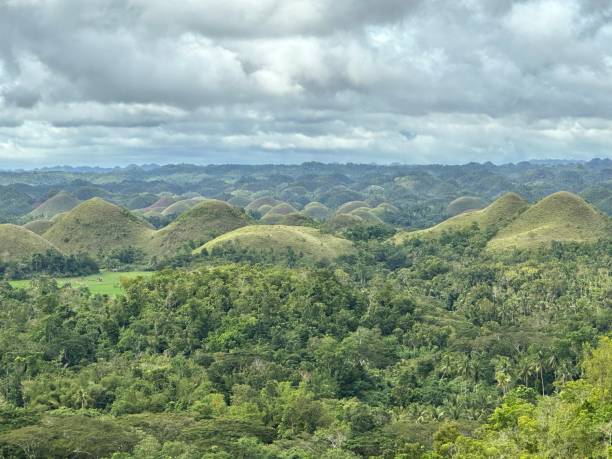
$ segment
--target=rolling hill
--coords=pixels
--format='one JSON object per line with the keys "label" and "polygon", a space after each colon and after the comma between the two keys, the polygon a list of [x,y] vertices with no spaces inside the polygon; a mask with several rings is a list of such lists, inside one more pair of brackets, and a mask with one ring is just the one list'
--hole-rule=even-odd
{"label": "rolling hill", "polygon": [[436,237],[445,231],[456,231],[468,228],[476,223],[481,229],[487,229],[493,227],[501,228],[507,224],[527,209],[529,203],[515,193],[506,193],[485,208],[480,210],[465,212],[442,222],[439,224],[430,228],[412,232],[402,232],[397,234],[392,240],[396,243],[400,243],[407,238],[418,237]]}
{"label": "rolling hill", "polygon": [[27,229],[39,235],[41,235],[47,231],[53,226],[54,222],[50,220],[41,219],[37,220],[34,220],[22,226]]}
{"label": "rolling hill", "polygon": [[508,225],[500,230],[490,242],[487,247],[492,250],[501,250],[514,247],[521,248],[530,248],[556,241],[574,241],[583,242],[594,241],[600,238],[612,237],[612,228],[610,224],[610,219],[578,196],[567,192],[557,192],[543,199],[524,212]]}
{"label": "rolling hill", "polygon": [[478,197],[468,196],[462,196],[449,203],[449,204],[446,208],[445,213],[448,217],[452,217],[468,211],[479,210],[483,208],[487,205],[485,201]]}
{"label": "rolling hill", "polygon": [[252,222],[245,213],[240,209],[218,200],[205,200],[183,214],[167,226],[154,233],[149,234],[145,250],[153,255],[170,255],[183,248],[187,244],[192,244],[196,247],[209,241],[229,231],[248,225]]}
{"label": "rolling hill", "polygon": [[313,228],[296,226],[272,225],[251,225],[230,232],[212,240],[195,250],[196,254],[204,250],[211,254],[218,250],[229,249],[248,250],[259,252],[270,253],[280,257],[286,256],[290,248],[297,255],[316,261],[331,260],[353,251],[353,247],[350,241],[322,233]]}
{"label": "rolling hill", "polygon": [[36,208],[30,212],[29,216],[40,219],[41,218],[48,219],[60,213],[70,211],[82,202],[69,193],[65,192],[59,192],[41,204]]}
{"label": "rolling hill", "polygon": [[147,222],[139,218],[126,209],[110,203],[100,198],[94,198],[80,204],[71,211],[58,218],[53,226],[43,234],[43,237],[62,250],[69,253],[87,252],[94,256],[101,252],[107,252],[113,249],[132,247],[144,247],[154,230]]}
{"label": "rolling hill", "polygon": [[4,262],[11,261],[16,261],[28,258],[37,253],[44,253],[50,250],[58,250],[55,246],[40,236],[25,228],[16,225],[8,224],[2,224],[0,227],[0,260]]}

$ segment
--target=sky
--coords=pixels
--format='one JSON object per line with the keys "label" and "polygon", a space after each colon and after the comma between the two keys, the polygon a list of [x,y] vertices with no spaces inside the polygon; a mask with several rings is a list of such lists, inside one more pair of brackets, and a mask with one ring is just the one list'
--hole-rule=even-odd
{"label": "sky", "polygon": [[58,164],[103,166],[151,163],[299,163],[305,161],[379,163],[463,163],[472,161],[502,163],[533,159],[583,159],[612,157],[612,0],[176,0],[0,0],[0,168],[49,166]]}

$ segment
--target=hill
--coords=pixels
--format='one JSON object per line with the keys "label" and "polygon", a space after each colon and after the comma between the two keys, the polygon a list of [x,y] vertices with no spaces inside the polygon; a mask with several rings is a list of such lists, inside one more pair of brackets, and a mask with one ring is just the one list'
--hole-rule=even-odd
{"label": "hill", "polygon": [[468,228],[476,223],[481,229],[487,229],[493,227],[501,228],[506,225],[527,208],[529,203],[515,193],[506,193],[482,210],[471,211],[463,213],[444,221],[436,226],[419,231],[398,233],[393,239],[394,243],[400,243],[407,238],[424,236],[427,237],[434,237],[438,236],[445,231],[456,231]]}
{"label": "hill", "polygon": [[6,262],[11,261],[15,261],[28,258],[37,253],[44,253],[50,250],[58,250],[51,243],[26,228],[10,224],[2,224],[0,227],[0,261]]}
{"label": "hill", "polygon": [[54,222],[50,220],[41,219],[37,220],[34,220],[22,226],[27,229],[39,235],[41,235],[47,231],[53,226]]}
{"label": "hill", "polygon": [[322,233],[315,229],[308,227],[277,225],[251,225],[225,234],[205,244],[194,252],[198,253],[204,250],[212,254],[217,250],[234,249],[268,253],[278,256],[286,256],[290,249],[296,254],[315,261],[332,260],[353,250],[352,243],[347,240]]}
{"label": "hill", "polygon": [[272,224],[276,224],[281,222],[285,216],[295,213],[297,213],[297,209],[287,203],[281,203],[276,205],[270,209],[265,213],[261,219],[261,223]]}
{"label": "hill", "polygon": [[114,249],[130,247],[143,247],[146,241],[154,231],[148,223],[134,215],[128,210],[98,198],[94,198],[80,204],[76,208],[57,219],[55,224],[42,236],[65,252],[71,253],[86,252],[94,256],[102,252],[107,252]]}
{"label": "hill", "polygon": [[60,213],[70,211],[82,202],[69,193],[65,192],[59,192],[41,204],[28,215],[35,218],[43,218],[48,219]]}
{"label": "hill", "polygon": [[205,200],[183,214],[167,226],[150,235],[147,244],[147,251],[154,255],[171,255],[181,249],[187,244],[192,244],[195,248],[225,233],[247,225],[251,223],[247,215],[240,209],[218,200]]}
{"label": "hill", "polygon": [[192,197],[194,198],[184,199],[176,202],[170,205],[162,211],[161,210],[161,215],[166,216],[177,216],[182,214],[188,211],[194,207],[201,202],[206,199],[202,197]]}
{"label": "hill", "polygon": [[578,196],[567,192],[557,192],[543,199],[528,209],[506,227],[500,230],[488,245],[488,249],[497,250],[515,247],[520,248],[528,248],[556,241],[573,241],[586,242],[612,236],[610,219]]}
{"label": "hill", "polygon": [[311,202],[306,205],[302,211],[303,214],[313,219],[318,221],[322,221],[328,219],[332,212],[328,207],[323,204],[319,202]]}
{"label": "hill", "polygon": [[462,196],[452,201],[446,208],[445,213],[448,217],[452,217],[468,211],[475,210],[479,210],[483,208],[487,205],[485,201],[478,197],[468,196]]}

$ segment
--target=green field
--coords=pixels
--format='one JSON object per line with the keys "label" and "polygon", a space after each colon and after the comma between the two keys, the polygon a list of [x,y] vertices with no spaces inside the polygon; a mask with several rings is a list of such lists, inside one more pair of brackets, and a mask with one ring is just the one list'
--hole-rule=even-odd
{"label": "green field", "polygon": [[[142,276],[149,276],[153,274],[152,272],[133,271],[131,272],[102,272],[99,274],[81,277],[67,278],[57,278],[58,285],[62,286],[69,283],[74,287],[86,287],[90,290],[92,294],[105,294],[111,296],[115,296],[123,292],[122,291],[120,280],[124,278],[130,279]],[[30,280],[16,280],[10,282],[13,287],[18,288],[27,288],[30,284]]]}

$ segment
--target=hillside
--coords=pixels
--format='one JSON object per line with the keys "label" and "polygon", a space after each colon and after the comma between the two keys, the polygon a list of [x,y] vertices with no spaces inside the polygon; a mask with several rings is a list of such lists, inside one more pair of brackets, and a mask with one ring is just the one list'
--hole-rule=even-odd
{"label": "hillside", "polygon": [[188,211],[204,200],[206,199],[202,197],[193,197],[195,198],[184,199],[176,202],[170,205],[161,211],[161,215],[166,216],[177,216],[182,214]]}
{"label": "hillside", "polygon": [[58,250],[51,243],[26,228],[11,224],[2,224],[0,227],[0,261],[5,262],[26,259],[37,253],[44,253],[50,250]]}
{"label": "hillside", "polygon": [[69,193],[65,192],[59,192],[41,204],[28,214],[32,217],[48,219],[60,213],[70,211],[82,202]]}
{"label": "hillside", "polygon": [[494,250],[506,249],[514,247],[521,248],[528,248],[556,241],[593,241],[603,237],[611,237],[612,235],[609,218],[604,215],[578,196],[567,192],[557,192],[543,199],[528,209],[506,227],[500,230],[496,236],[489,242],[488,248]]}
{"label": "hillside", "polygon": [[515,193],[506,193],[484,209],[462,213],[430,228],[412,232],[403,232],[396,235],[393,239],[395,243],[400,243],[407,238],[418,237],[434,237],[438,236],[445,231],[456,231],[464,229],[476,224],[482,229],[490,228],[494,226],[500,228],[507,224],[528,207],[528,202]]}
{"label": "hillside", "polygon": [[126,209],[110,203],[99,198],[94,198],[81,204],[71,211],[57,219],[56,223],[42,236],[62,250],[69,253],[87,252],[94,256],[101,252],[107,252],[114,249],[130,247],[143,247],[145,242],[153,231],[152,227],[146,222],[140,219]]}
{"label": "hillside", "polygon": [[38,220],[34,220],[22,226],[27,229],[39,235],[41,235],[47,231],[53,226],[54,222],[50,220],[40,219]]}
{"label": "hillside", "polygon": [[150,234],[147,243],[147,251],[154,255],[173,255],[187,244],[192,244],[196,247],[218,236],[251,223],[246,214],[240,209],[218,200],[205,200],[180,216],[174,222],[154,233]]}
{"label": "hillside", "polygon": [[296,254],[314,260],[332,260],[342,255],[352,252],[352,243],[344,239],[321,233],[316,229],[308,227],[276,225],[251,225],[223,235],[205,244],[194,252],[198,253],[205,250],[212,254],[216,250],[231,249],[246,250],[269,253],[279,256],[286,256],[290,249]]}
{"label": "hillside", "polygon": [[471,196],[462,196],[452,201],[446,208],[445,212],[448,217],[452,217],[468,211],[479,210],[483,208],[487,205],[485,201],[480,198]]}

